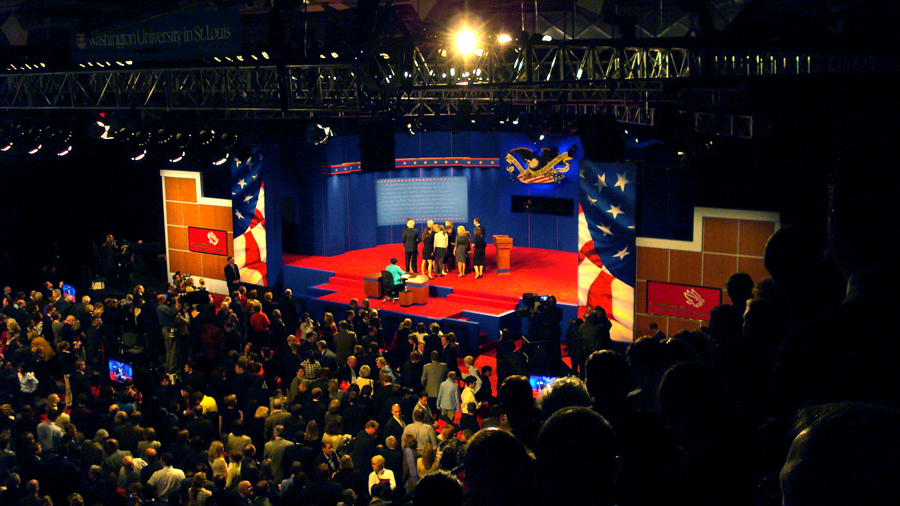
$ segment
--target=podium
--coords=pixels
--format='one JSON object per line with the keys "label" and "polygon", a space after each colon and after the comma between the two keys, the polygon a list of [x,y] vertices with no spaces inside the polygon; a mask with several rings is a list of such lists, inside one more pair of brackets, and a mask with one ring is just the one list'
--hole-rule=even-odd
{"label": "podium", "polygon": [[497,275],[510,274],[510,249],[511,251],[513,241],[511,237],[503,235],[493,235],[493,241],[497,254]]}

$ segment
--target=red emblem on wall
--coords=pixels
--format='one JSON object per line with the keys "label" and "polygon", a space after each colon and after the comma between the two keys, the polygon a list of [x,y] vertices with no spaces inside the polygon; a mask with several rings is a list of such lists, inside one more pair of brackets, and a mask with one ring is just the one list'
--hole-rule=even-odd
{"label": "red emblem on wall", "polygon": [[199,228],[192,227],[188,227],[188,234],[189,250],[195,252],[227,256],[227,234],[223,231]]}
{"label": "red emblem on wall", "polygon": [[709,321],[709,310],[721,304],[722,294],[721,289],[666,283],[648,280],[647,291],[647,312],[653,314],[698,320]]}

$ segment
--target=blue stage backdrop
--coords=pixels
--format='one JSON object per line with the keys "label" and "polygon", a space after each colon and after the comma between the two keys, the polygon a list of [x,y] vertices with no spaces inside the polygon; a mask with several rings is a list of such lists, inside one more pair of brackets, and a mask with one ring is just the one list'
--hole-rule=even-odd
{"label": "blue stage backdrop", "polygon": [[[333,256],[349,251],[399,243],[407,216],[436,217],[443,212],[458,211],[462,221],[450,220],[472,231],[472,218],[480,218],[488,233],[488,242],[496,234],[512,236],[515,246],[576,252],[578,245],[578,164],[581,151],[578,137],[551,137],[534,144],[524,134],[491,132],[435,132],[409,136],[401,133],[396,136],[396,170],[376,173],[360,172],[359,138],[355,136],[334,137],[324,146],[311,147],[298,143],[282,146],[280,171],[267,174],[266,191],[273,193],[273,202],[282,212],[285,229],[285,252]],[[410,209],[399,211],[403,221],[386,224],[378,215],[377,180],[431,180],[463,177],[467,183],[465,199],[449,190],[430,197],[434,204],[414,212]],[[566,216],[512,212],[513,196],[571,199],[572,213]],[[542,184],[528,182],[547,179],[556,181]],[[298,241],[288,240],[289,233],[299,237]],[[416,219],[419,228],[424,223]]]}

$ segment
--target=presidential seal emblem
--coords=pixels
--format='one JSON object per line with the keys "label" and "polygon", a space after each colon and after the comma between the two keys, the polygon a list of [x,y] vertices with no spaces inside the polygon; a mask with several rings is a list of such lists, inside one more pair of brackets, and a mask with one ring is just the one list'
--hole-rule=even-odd
{"label": "presidential seal emblem", "polygon": [[559,182],[566,177],[564,173],[570,169],[569,161],[573,159],[575,150],[574,146],[567,152],[561,154],[554,148],[542,148],[540,154],[536,154],[530,148],[520,147],[508,151],[505,157],[507,164],[506,170],[512,177],[514,181],[530,184],[537,184]]}

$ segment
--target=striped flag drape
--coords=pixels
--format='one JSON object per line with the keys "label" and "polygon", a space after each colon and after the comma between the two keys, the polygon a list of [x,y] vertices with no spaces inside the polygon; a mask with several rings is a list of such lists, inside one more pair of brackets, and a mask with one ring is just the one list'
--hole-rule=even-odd
{"label": "striped flag drape", "polygon": [[613,163],[599,163],[583,158],[580,163],[578,301],[580,307],[603,306],[612,323],[611,336],[613,340],[631,342],[633,338],[634,318],[634,293],[636,266],[635,226],[636,192],[634,181],[636,176],[633,164]]}
{"label": "striped flag drape", "polygon": [[258,148],[254,148],[252,157],[245,161],[240,161],[232,165],[232,205],[234,240],[234,260],[240,270],[242,282],[256,285],[267,286],[267,263],[264,190],[263,177],[263,158]]}

